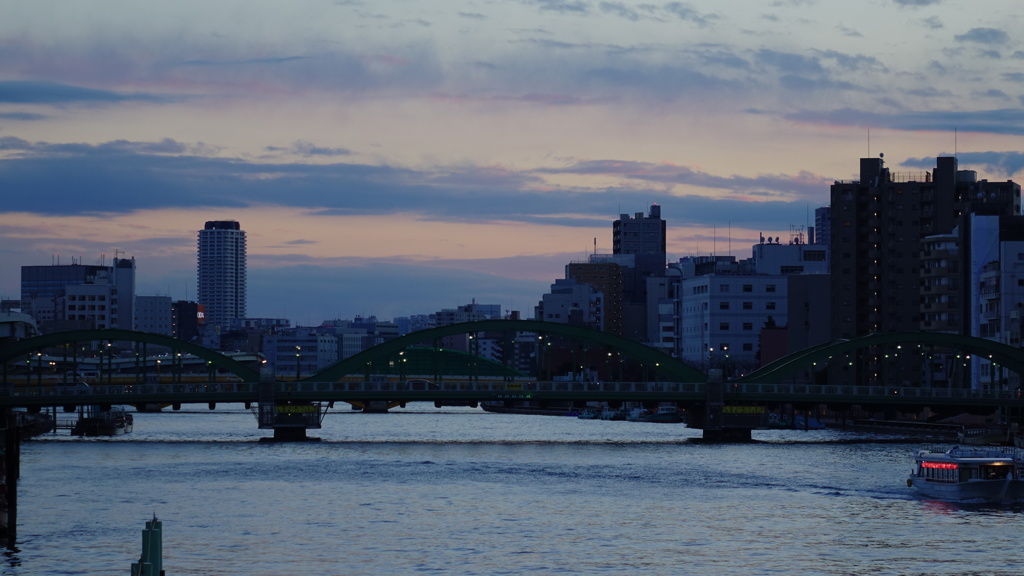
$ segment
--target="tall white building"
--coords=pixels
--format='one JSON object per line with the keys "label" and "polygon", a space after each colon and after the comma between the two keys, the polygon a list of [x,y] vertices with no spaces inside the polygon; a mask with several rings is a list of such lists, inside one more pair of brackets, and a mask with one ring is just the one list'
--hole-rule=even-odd
{"label": "tall white building", "polygon": [[198,232],[198,283],[197,302],[205,308],[205,321],[207,325],[227,327],[232,320],[246,317],[246,236],[237,221],[207,221],[203,230]]}

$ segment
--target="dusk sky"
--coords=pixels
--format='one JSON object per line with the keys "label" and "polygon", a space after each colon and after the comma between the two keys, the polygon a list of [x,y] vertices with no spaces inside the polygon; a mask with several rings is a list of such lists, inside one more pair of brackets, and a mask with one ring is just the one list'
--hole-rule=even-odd
{"label": "dusk sky", "polygon": [[919,173],[934,167],[934,157],[957,153],[961,166],[991,180],[1024,179],[1024,5],[1006,0],[724,1],[715,2],[489,1],[187,1],[171,2],[0,0],[0,298],[19,298],[21,265],[95,263],[118,252],[136,259],[138,294],[196,297],[196,236],[206,220],[238,220],[248,236],[248,312],[252,317],[285,317],[304,325],[359,315],[385,318],[430,312],[475,301],[523,311],[526,316],[568,263],[611,248],[611,221],[659,203],[668,226],[669,258],[716,253],[748,257],[760,234],[788,239],[792,228],[813,224],[813,209],[827,204],[830,183],[856,178],[860,157],[882,154],[896,172]]}

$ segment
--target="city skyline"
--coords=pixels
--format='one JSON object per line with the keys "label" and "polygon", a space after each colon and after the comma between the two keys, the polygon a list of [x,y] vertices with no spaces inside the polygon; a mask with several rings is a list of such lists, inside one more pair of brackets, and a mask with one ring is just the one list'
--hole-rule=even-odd
{"label": "city skyline", "polygon": [[529,313],[567,264],[594,250],[612,252],[611,221],[658,203],[667,224],[667,257],[729,253],[746,258],[761,234],[786,239],[792,226],[813,225],[813,209],[827,204],[832,181],[856,179],[859,158],[884,153],[893,172],[921,173],[934,167],[935,156],[957,153],[959,165],[993,181],[1018,177],[1024,162],[1024,45],[1012,33],[1023,17],[996,1],[880,0],[864,5],[809,1],[631,4],[567,0],[409,3],[309,2],[127,6],[104,1],[0,4],[0,270],[0,298],[18,298],[18,268],[75,258],[89,265],[120,250],[138,261],[138,293],[195,300],[195,235],[207,220],[239,220],[249,235],[249,316],[290,318],[302,324],[359,315],[386,318],[449,309],[474,299]]}

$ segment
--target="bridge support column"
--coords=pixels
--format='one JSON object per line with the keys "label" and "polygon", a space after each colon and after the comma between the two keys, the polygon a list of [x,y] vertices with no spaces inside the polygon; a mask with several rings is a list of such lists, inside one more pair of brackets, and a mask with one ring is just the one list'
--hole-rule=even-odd
{"label": "bridge support column", "polygon": [[273,441],[278,442],[297,442],[311,440],[306,434],[306,429],[303,427],[275,427],[274,432]]}
{"label": "bridge support column", "polygon": [[273,429],[274,433],[273,438],[261,438],[260,442],[282,442],[317,441],[320,439],[307,437],[306,430],[310,428],[320,428],[324,412],[319,402],[296,402],[277,398],[277,384],[270,373],[261,373],[260,396],[257,411],[257,418],[260,429]]}
{"label": "bridge support column", "polygon": [[748,442],[752,441],[752,430],[744,428],[724,428],[726,429],[711,430],[705,429],[703,432],[703,440],[710,442],[721,442],[725,443],[732,442]]}
{"label": "bridge support column", "polygon": [[707,392],[704,419],[701,425],[704,440],[714,442],[748,442],[752,440],[750,428],[729,426],[727,424],[724,412],[725,386],[721,369],[710,369],[708,373]]}

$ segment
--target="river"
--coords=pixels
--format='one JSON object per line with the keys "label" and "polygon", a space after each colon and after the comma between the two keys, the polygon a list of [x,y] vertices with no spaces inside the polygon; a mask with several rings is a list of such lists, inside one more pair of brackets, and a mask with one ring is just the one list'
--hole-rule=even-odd
{"label": "river", "polygon": [[1024,561],[1020,540],[1024,508],[949,504],[921,499],[905,486],[916,443],[843,431],[754,431],[755,443],[726,445],[699,443],[700,432],[686,426],[486,413],[477,409],[413,407],[388,414],[330,413],[322,429],[309,432],[321,442],[264,445],[253,415],[237,407],[135,415],[135,432],[109,440],[50,435],[22,444],[18,550],[6,552],[2,575],[126,574],[140,555],[141,528],[155,515],[163,522],[164,567],[167,575],[360,575],[451,574],[464,575],[541,574],[848,575],[1020,574]]}

